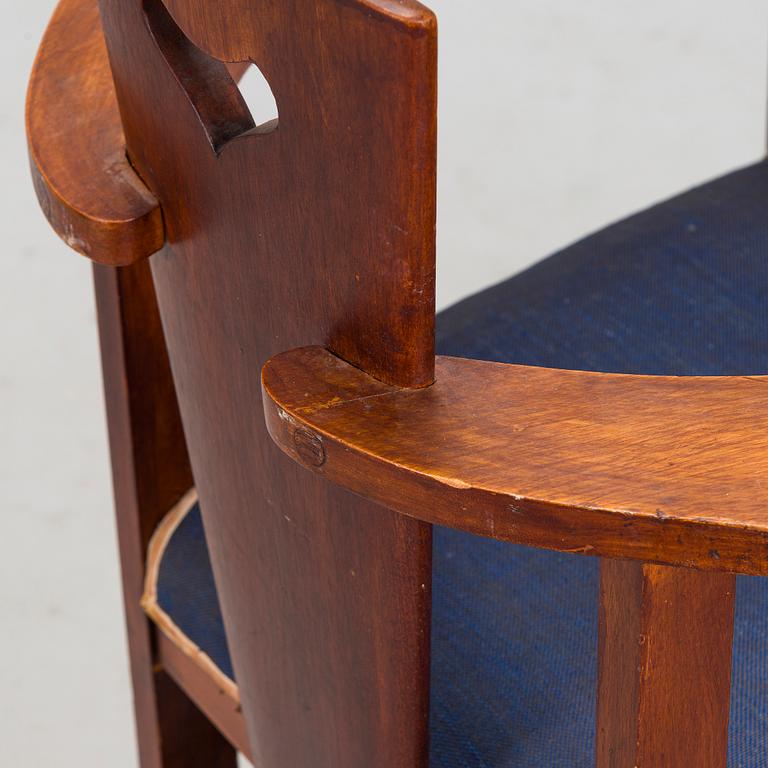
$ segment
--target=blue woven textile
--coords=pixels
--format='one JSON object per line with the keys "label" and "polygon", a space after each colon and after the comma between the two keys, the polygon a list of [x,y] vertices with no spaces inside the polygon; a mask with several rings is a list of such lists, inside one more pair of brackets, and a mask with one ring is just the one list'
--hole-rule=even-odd
{"label": "blue woven textile", "polygon": [[[506,362],[578,369],[661,374],[740,374],[768,372],[768,165],[762,162],[694,190],[623,221],[564,250],[511,279],[463,301],[437,316],[438,353]],[[518,547],[435,527],[434,544],[431,739],[431,768],[583,768],[593,765],[596,670],[597,563],[595,559]],[[768,581],[741,576],[738,581],[728,768],[768,768]],[[231,671],[198,510],[175,533],[160,572],[159,602],[229,675]]]}
{"label": "blue woven textile", "polygon": [[199,503],[195,503],[177,527],[166,547],[162,557],[157,579],[157,602],[185,634],[208,655],[224,674],[234,679],[233,671],[204,533]]}

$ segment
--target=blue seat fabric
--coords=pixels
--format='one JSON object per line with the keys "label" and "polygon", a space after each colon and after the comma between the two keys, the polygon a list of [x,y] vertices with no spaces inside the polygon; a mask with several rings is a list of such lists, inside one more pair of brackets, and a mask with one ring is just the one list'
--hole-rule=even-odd
{"label": "blue seat fabric", "polygon": [[[616,372],[686,375],[730,375],[768,372],[768,163],[761,162],[709,183],[620,222],[565,249],[516,276],[460,302],[437,316],[437,350],[441,354],[531,365]],[[596,559],[515,546],[436,527],[434,533],[430,768],[587,768],[594,761],[598,563]],[[768,768],[768,583],[764,578],[738,577],[728,768]],[[159,575],[158,602],[228,675],[232,672],[198,509],[194,509],[178,529],[167,549]]]}

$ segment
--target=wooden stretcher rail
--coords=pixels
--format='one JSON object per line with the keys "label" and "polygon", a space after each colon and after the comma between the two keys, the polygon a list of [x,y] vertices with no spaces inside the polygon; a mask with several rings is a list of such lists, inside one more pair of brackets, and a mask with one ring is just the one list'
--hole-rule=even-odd
{"label": "wooden stretcher rail", "polygon": [[387,507],[419,519],[499,539],[564,551],[742,573],[768,575],[768,377],[656,377],[559,370],[438,357],[436,384],[423,389],[401,389],[385,385],[317,346],[282,353],[267,362],[262,375],[266,421],[272,438],[289,456],[317,473]]}
{"label": "wooden stretcher rail", "polygon": [[221,688],[215,679],[186,654],[170,639],[158,629],[157,634],[157,656],[158,662],[190,699],[205,715],[234,747],[241,752],[253,763],[254,759],[250,750],[243,716],[238,697],[233,697],[230,692]]}

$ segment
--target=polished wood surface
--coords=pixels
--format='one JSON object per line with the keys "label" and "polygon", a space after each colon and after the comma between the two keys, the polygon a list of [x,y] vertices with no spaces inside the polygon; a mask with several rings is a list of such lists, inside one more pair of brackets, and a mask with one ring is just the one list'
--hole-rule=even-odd
{"label": "polished wood surface", "polygon": [[56,9],[40,46],[30,78],[27,99],[27,133],[33,181],[40,205],[53,229],[72,248],[97,262],[112,265],[130,264],[160,249],[164,240],[163,223],[158,201],[142,182],[130,165],[125,153],[125,141],[95,0],[62,0]]}
{"label": "polished wood surface", "polygon": [[596,768],[690,768],[694,766],[726,768],[727,756],[731,656],[736,578],[732,574],[712,573],[618,560],[604,560],[601,564],[599,639],[599,670],[596,751]]}
{"label": "polished wood surface", "polygon": [[266,418],[273,439],[290,456],[309,469],[387,507],[420,519],[510,541],[587,554],[633,558],[709,569],[768,575],[768,377],[654,377],[558,370],[438,357],[435,384],[422,390],[401,389],[381,383],[323,349],[305,347],[270,359],[263,372]]}
{"label": "polished wood surface", "polygon": [[[100,263],[95,273],[141,768],[234,768],[236,745],[262,768],[427,768],[432,525],[436,522],[495,538],[586,554],[635,559],[602,563],[597,751],[598,768],[724,766],[735,578],[724,570],[768,575],[768,516],[762,482],[768,463],[763,377],[687,379],[558,371],[443,358],[434,366],[436,22],[429,10],[410,0],[99,0],[112,75],[92,0],[62,0],[41,47],[30,82],[27,123],[33,178],[41,206],[56,231],[74,248]],[[183,420],[243,709],[148,625],[139,605],[147,542],[156,524],[191,482]],[[258,65],[274,90],[279,120],[257,127],[233,80],[250,61]],[[261,415],[261,369],[268,432],[293,463],[273,446]]]}
{"label": "polished wood surface", "polygon": [[147,544],[158,522],[191,484],[189,464],[148,263],[144,262],[119,270],[95,264],[94,273],[119,546],[139,754],[142,768],[235,768],[235,755],[232,747],[155,662],[153,628],[140,607]]}
{"label": "polished wood surface", "polygon": [[[405,386],[427,386],[433,379],[435,246],[436,26],[432,13],[414,1],[271,0],[257,5],[241,0],[213,4],[204,0],[184,0],[165,3],[178,28],[156,20],[164,14],[159,0],[125,4],[102,0],[102,14],[131,160],[162,203],[169,242],[179,250],[192,236],[226,222],[229,231],[217,233],[235,262],[238,251],[256,244],[275,265],[294,276],[294,267],[306,273],[287,288],[295,305],[313,315],[314,336],[325,338],[336,352],[381,379]],[[229,117],[241,120],[225,142],[210,139],[220,129],[212,103],[201,107],[201,98],[216,95],[219,109],[230,114],[236,100],[220,66],[201,59],[201,51],[227,62],[251,60],[258,64],[274,91],[279,111],[278,128],[264,135],[245,130],[246,118],[235,111]],[[185,199],[180,190],[200,185],[200,199]],[[294,23],[301,17],[318,19],[319,26]],[[178,107],[171,116],[164,96]],[[335,270],[331,254],[339,254]]]}
{"label": "polished wood surface", "polygon": [[[214,570],[254,760],[262,768],[422,768],[427,762],[431,556],[431,526],[369,504],[302,471],[273,445],[263,424],[259,371],[270,355],[300,344],[326,344],[380,378],[405,386],[427,386],[433,379],[436,42],[434,17],[416,3],[284,0],[166,3],[176,30],[153,1],[102,0],[102,17],[131,161],[162,204],[168,244],[150,260]],[[220,66],[199,57],[208,54],[223,61],[254,60],[271,85],[279,111],[278,126],[266,133],[241,129],[220,143],[215,110],[199,100],[205,91],[227,112],[232,91]],[[191,52],[184,36],[200,48]]]}

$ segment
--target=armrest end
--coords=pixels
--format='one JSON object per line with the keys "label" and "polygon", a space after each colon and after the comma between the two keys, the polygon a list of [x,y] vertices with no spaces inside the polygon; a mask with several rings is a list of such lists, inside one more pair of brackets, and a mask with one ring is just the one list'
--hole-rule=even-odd
{"label": "armrest end", "polygon": [[262,375],[265,414],[271,436],[284,452],[312,471],[405,515],[495,538],[558,550],[717,570],[768,575],[768,491],[764,485],[768,464],[768,377],[655,377],[558,370],[438,357],[436,384],[422,389],[403,389],[383,384],[317,346],[279,354],[266,363]]}
{"label": "armrest end", "polygon": [[73,249],[97,262],[113,266],[128,265],[148,256],[164,246],[164,229],[159,203],[134,171],[126,156],[122,127],[97,6],[96,0],[62,0],[56,9],[43,38],[31,74],[27,96],[26,121],[31,170],[35,189],[42,210],[56,233]]}

